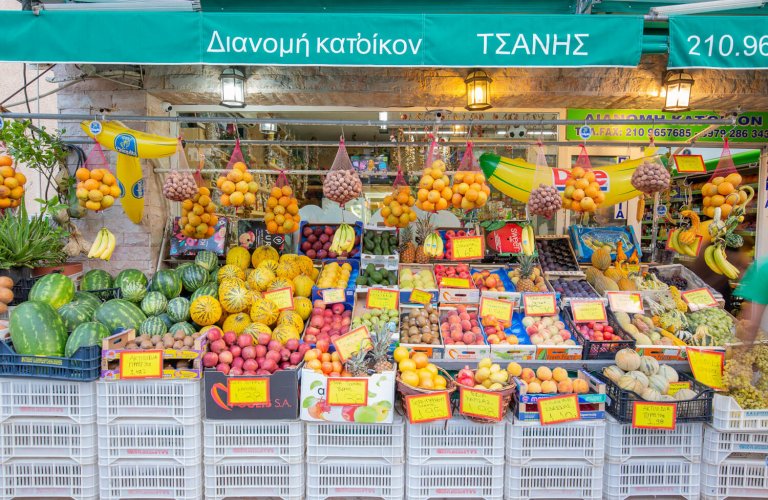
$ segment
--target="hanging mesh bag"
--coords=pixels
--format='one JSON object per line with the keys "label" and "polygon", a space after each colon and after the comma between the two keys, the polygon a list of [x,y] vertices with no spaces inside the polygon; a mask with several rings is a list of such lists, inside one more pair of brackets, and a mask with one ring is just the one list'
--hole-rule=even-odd
{"label": "hanging mesh bag", "polygon": [[328,199],[336,202],[343,208],[346,203],[359,197],[362,195],[362,183],[360,178],[353,166],[346,149],[343,137],[342,137],[339,144],[339,148],[333,163],[323,182],[323,195]]}
{"label": "hanging mesh bag", "polygon": [[445,173],[446,169],[446,164],[439,150],[438,143],[432,138],[429,148],[424,170],[419,183],[416,206],[420,209],[426,212],[434,212],[447,209],[452,200],[453,191],[450,187],[450,180]]}
{"label": "hanging mesh bag", "polygon": [[76,173],[77,180],[76,193],[80,206],[93,211],[99,211],[111,207],[121,195],[121,190],[116,177],[110,170],[110,166],[100,145],[94,141],[94,146],[86,159],[84,166],[78,169]]}
{"label": "hanging mesh bag", "polygon": [[605,196],[602,192],[592,169],[591,162],[587,153],[586,147],[582,144],[580,153],[577,159],[576,164],[571,170],[566,180],[566,186],[563,195],[563,207],[579,213],[594,213],[604,200]]}
{"label": "hanging mesh bag", "polygon": [[267,230],[271,234],[288,234],[296,231],[299,227],[300,220],[298,202],[294,195],[293,190],[283,170],[280,170],[278,177],[270,192],[264,218]]}
{"label": "hanging mesh bag", "polygon": [[402,173],[401,167],[398,165],[397,175],[393,183],[393,189],[392,193],[384,198],[381,208],[381,214],[385,226],[392,227],[403,228],[416,220],[416,213],[412,208],[416,201]]}
{"label": "hanging mesh bag", "polygon": [[177,162],[171,162],[171,170],[166,179],[163,185],[163,194],[165,198],[172,201],[181,202],[186,199],[192,198],[197,191],[197,184],[190,170],[182,143],[179,137],[176,151]]}
{"label": "hanging mesh bag", "polygon": [[477,208],[483,207],[487,202],[490,195],[490,188],[487,184],[485,177],[478,164],[474,156],[473,146],[473,142],[467,142],[467,146],[453,180],[451,188],[451,204],[455,208],[467,211]]}
{"label": "hanging mesh bag", "polygon": [[[670,188],[671,176],[666,166],[662,163],[659,155],[653,155],[643,158],[642,162],[634,171],[631,178],[631,183],[634,188],[643,193],[650,196],[656,193],[665,191]],[[648,150],[655,151],[655,145],[652,137],[649,146]]]}
{"label": "hanging mesh bag", "polygon": [[727,137],[725,138],[719,161],[709,181],[703,185],[701,190],[703,198],[703,214],[711,218],[716,217],[716,208],[720,208],[722,218],[728,217],[735,206],[747,203],[755,195],[752,186],[742,186],[743,178],[738,172],[733,161]]}
{"label": "hanging mesh bag", "polygon": [[536,167],[531,191],[527,205],[529,215],[537,215],[550,219],[556,212],[562,208],[563,204],[561,195],[552,184],[552,173],[551,168],[547,165],[546,158],[542,144],[539,142],[537,149]]}

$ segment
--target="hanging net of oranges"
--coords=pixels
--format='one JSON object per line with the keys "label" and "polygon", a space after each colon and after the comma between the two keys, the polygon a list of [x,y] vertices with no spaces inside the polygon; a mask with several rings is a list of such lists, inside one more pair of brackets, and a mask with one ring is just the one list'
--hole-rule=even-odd
{"label": "hanging net of oranges", "polygon": [[21,172],[17,172],[13,166],[13,159],[8,155],[0,154],[0,209],[11,208],[15,208],[19,206],[24,193],[24,186],[26,182],[26,177]]}
{"label": "hanging net of oranges", "polygon": [[417,193],[416,206],[420,209],[427,212],[434,212],[447,209],[452,200],[453,192],[450,186],[450,180],[446,174],[446,165],[443,159],[439,157],[438,146],[436,141],[432,140],[424,170],[421,178],[419,182],[419,188]]}
{"label": "hanging net of oranges", "polygon": [[268,233],[273,234],[288,234],[297,230],[301,221],[298,204],[284,171],[281,170],[273,188],[271,189],[264,218]]}
{"label": "hanging net of oranges", "polygon": [[715,170],[708,182],[703,185],[701,189],[703,207],[702,212],[706,217],[715,218],[716,209],[720,208],[721,219],[727,218],[736,206],[743,205],[751,199],[750,193],[754,192],[750,186],[741,186],[743,179],[737,170],[733,161],[727,138],[725,138],[721,155]]}
{"label": "hanging net of oranges", "polygon": [[256,198],[259,188],[259,184],[254,180],[253,175],[249,172],[243,156],[238,137],[236,141],[235,147],[227,165],[227,171],[225,175],[219,176],[216,182],[217,188],[221,191],[220,202],[221,206],[238,208],[242,207],[251,208],[255,208],[256,204]]}
{"label": "hanging net of oranges", "polygon": [[[111,207],[120,196],[121,192],[116,176],[109,171],[106,158],[100,145],[96,143],[89,154],[83,167],[77,169],[75,176],[77,180],[76,193],[80,206],[93,211],[99,211]],[[99,168],[95,168],[98,164]]]}
{"label": "hanging net of oranges", "polygon": [[563,193],[563,208],[571,210],[580,213],[594,213],[599,206],[603,203],[605,196],[600,187],[592,168],[590,160],[585,147],[581,144],[581,150],[575,166],[571,170],[565,182],[565,189]]}
{"label": "hanging net of oranges", "polygon": [[474,157],[473,146],[473,142],[468,142],[467,146],[459,166],[454,176],[451,201],[453,208],[460,209],[466,211],[482,207],[486,204],[490,195],[490,187],[487,185],[485,177],[478,165]]}
{"label": "hanging net of oranges", "polygon": [[183,234],[189,238],[200,239],[210,238],[214,235],[218,221],[218,217],[215,213],[217,209],[216,205],[213,200],[210,189],[206,186],[202,176],[202,169],[205,161],[203,156],[201,156],[198,167],[193,176],[197,186],[197,191],[191,198],[187,199],[182,202],[182,216],[179,222]]}
{"label": "hanging net of oranges", "polygon": [[393,185],[393,192],[389,195],[385,197],[381,205],[381,214],[385,226],[391,227],[404,228],[410,223],[415,221],[417,217],[415,212],[412,208],[416,201],[403,175],[400,166],[398,166],[398,172]]}

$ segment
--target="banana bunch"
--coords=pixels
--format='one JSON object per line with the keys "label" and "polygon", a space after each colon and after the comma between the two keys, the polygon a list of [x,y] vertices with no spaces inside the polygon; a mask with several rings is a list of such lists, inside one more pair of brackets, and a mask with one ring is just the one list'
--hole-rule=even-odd
{"label": "banana bunch", "polygon": [[98,258],[107,261],[109,261],[116,247],[116,237],[106,228],[102,228],[97,235],[88,253],[88,258]]}
{"label": "banana bunch", "polygon": [[429,257],[435,258],[443,255],[444,249],[444,243],[438,232],[433,232],[426,237],[423,246],[423,250],[425,254]]}
{"label": "banana bunch", "polygon": [[725,252],[725,246],[720,243],[710,245],[706,248],[704,254],[705,262],[711,270],[718,274],[726,276],[729,280],[736,280],[739,276],[739,270],[728,261]]}
{"label": "banana bunch", "polygon": [[690,243],[683,243],[680,238],[681,233],[688,230],[682,228],[678,228],[673,230],[670,236],[669,241],[670,246],[678,253],[682,255],[693,257],[697,256],[698,239],[694,238],[692,241],[684,237],[683,239]]}
{"label": "banana bunch", "polygon": [[351,252],[354,248],[356,235],[354,229],[349,224],[341,224],[337,230],[335,231],[329,251],[339,254],[343,252]]}
{"label": "banana bunch", "polygon": [[524,255],[531,256],[534,254],[535,248],[535,237],[532,225],[529,224],[522,227],[521,242],[522,252]]}

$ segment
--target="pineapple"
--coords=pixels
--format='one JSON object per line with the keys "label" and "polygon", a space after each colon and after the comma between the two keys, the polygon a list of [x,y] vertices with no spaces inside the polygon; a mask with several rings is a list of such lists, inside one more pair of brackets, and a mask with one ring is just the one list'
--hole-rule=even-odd
{"label": "pineapple", "polygon": [[413,231],[410,226],[406,226],[400,233],[400,239],[401,243],[399,247],[400,258],[400,262],[405,263],[413,263],[415,259],[416,249],[413,242]]}
{"label": "pineapple", "polygon": [[534,284],[534,274],[535,264],[533,256],[523,255],[519,258],[520,270],[520,278],[517,283],[516,286],[518,292],[534,292],[538,291],[538,287]]}
{"label": "pineapple", "polygon": [[368,377],[368,371],[367,350],[363,349],[360,349],[345,362],[344,368],[349,372],[352,377]]}
{"label": "pineapple", "polygon": [[424,242],[428,235],[433,231],[434,227],[431,222],[429,216],[417,219],[416,223],[415,240],[416,244],[415,257],[415,262],[421,264],[425,264],[429,262],[429,256],[427,256],[423,249]]}
{"label": "pineapple", "polygon": [[393,365],[388,359],[388,351],[391,344],[391,336],[388,324],[384,323],[372,339],[372,345],[373,347],[371,351],[374,363],[373,368],[376,373],[381,373],[385,371],[390,371],[393,369]]}

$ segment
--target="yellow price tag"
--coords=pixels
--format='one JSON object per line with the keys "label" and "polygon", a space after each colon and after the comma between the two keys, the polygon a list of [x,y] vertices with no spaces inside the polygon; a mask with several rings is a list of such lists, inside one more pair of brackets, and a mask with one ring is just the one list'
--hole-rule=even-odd
{"label": "yellow price tag", "polygon": [[578,323],[585,322],[592,322],[607,321],[605,306],[603,302],[599,300],[593,300],[575,301],[575,300],[571,302],[571,308],[573,315],[573,320]]}
{"label": "yellow price tag", "polygon": [[367,406],[368,402],[368,378],[335,378],[328,378],[326,388],[326,398],[328,406]]}
{"label": "yellow price tag", "polygon": [[525,314],[529,316],[546,316],[553,315],[557,313],[555,294],[551,293],[523,293],[523,303]]}
{"label": "yellow price tag", "polygon": [[636,401],[633,404],[632,427],[642,429],[674,430],[676,425],[677,407],[676,403],[656,403]]}
{"label": "yellow price tag", "polygon": [[683,382],[671,382],[669,385],[668,395],[673,396],[679,391],[683,389],[690,389],[691,387],[690,382],[685,381]]}
{"label": "yellow price tag", "polygon": [[492,316],[499,320],[511,323],[514,305],[511,301],[493,299],[482,297],[480,304],[480,316],[483,317]]}
{"label": "yellow price tag", "polygon": [[456,237],[451,240],[453,249],[452,252],[451,260],[478,260],[483,258],[484,254],[484,242],[482,236],[465,236],[463,237]]}
{"label": "yellow price tag", "polygon": [[412,289],[410,296],[409,301],[415,303],[427,304],[431,303],[433,299],[433,295],[431,293],[417,289]]}
{"label": "yellow price tag", "polygon": [[699,382],[707,386],[717,390],[724,390],[723,375],[724,352],[703,350],[689,347],[686,348],[688,361],[695,379]]}
{"label": "yellow price tag", "polygon": [[440,287],[461,288],[470,288],[470,283],[469,279],[463,278],[453,278],[443,277],[440,282]]}
{"label": "yellow price tag", "polygon": [[398,310],[399,300],[399,291],[397,290],[374,288],[369,288],[367,296],[366,307],[370,309],[383,309]]}
{"label": "yellow price tag", "polygon": [[628,272],[631,274],[639,274],[641,269],[641,268],[640,264],[628,264]]}
{"label": "yellow price tag", "polygon": [[342,362],[344,362],[361,349],[370,350],[372,346],[370,333],[367,327],[363,325],[335,339],[333,344],[340,357]]}
{"label": "yellow price tag", "polygon": [[326,289],[322,291],[322,296],[323,302],[327,305],[338,303],[342,303],[346,301],[346,295],[344,289],[334,288],[336,289]]}
{"label": "yellow price tag", "polygon": [[717,307],[718,303],[708,288],[699,288],[697,289],[681,292],[682,298],[690,305],[697,306],[701,308],[708,307]]}
{"label": "yellow price tag", "polygon": [[263,292],[264,299],[268,300],[277,306],[280,311],[286,310],[290,310],[294,309],[293,292],[290,287],[287,287],[272,291]]}
{"label": "yellow price tag", "polygon": [[420,395],[405,396],[405,404],[409,420],[411,424],[451,419],[451,411],[449,395],[447,392],[435,393]]}
{"label": "yellow price tag", "polygon": [[578,401],[578,397],[575,393],[570,395],[556,396],[538,399],[537,403],[540,420],[541,425],[549,425],[579,420],[581,419],[580,411]]}
{"label": "yellow price tag", "polygon": [[120,362],[119,371],[120,379],[142,379],[163,378],[163,350],[147,350],[145,351],[122,351],[120,354]]}
{"label": "yellow price tag", "polygon": [[463,414],[477,417],[486,418],[498,421],[502,421],[502,414],[503,402],[501,394],[483,390],[469,389],[462,387],[460,389],[460,412]]}
{"label": "yellow price tag", "polygon": [[270,380],[267,378],[227,378],[227,384],[228,406],[232,407],[237,406],[260,406],[267,407],[271,406],[270,393]]}
{"label": "yellow price tag", "polygon": [[642,314],[644,310],[641,294],[634,292],[617,292],[609,291],[607,294],[610,307],[613,312],[624,312],[630,314]]}
{"label": "yellow price tag", "polygon": [[672,155],[675,162],[678,173],[706,173],[706,167],[702,155]]}

